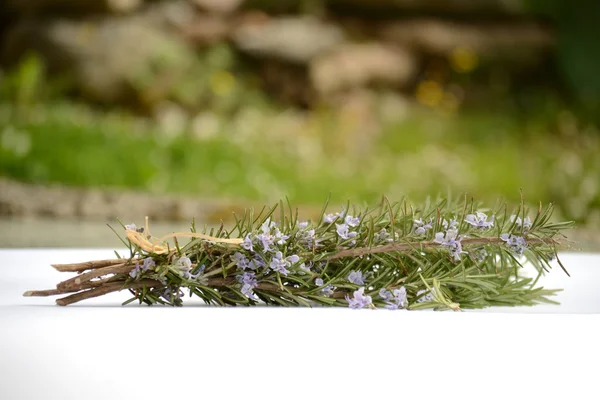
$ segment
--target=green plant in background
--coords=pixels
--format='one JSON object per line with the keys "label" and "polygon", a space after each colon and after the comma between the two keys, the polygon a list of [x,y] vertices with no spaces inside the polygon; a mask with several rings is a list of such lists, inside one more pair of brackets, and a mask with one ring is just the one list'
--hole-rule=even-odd
{"label": "green plant in background", "polygon": [[[420,309],[424,308],[449,309],[531,305],[541,302],[553,302],[548,298],[557,291],[536,287],[539,277],[550,270],[555,259],[564,270],[557,258],[557,246],[564,242],[562,231],[573,224],[551,222],[552,206],[539,209],[532,219],[523,204],[511,214],[504,204],[491,209],[480,209],[472,200],[450,205],[446,199],[415,208],[405,200],[393,204],[384,199],[380,206],[360,211],[348,205],[336,214],[328,214],[326,205],[317,221],[301,221],[289,204],[263,210],[256,216],[251,209],[229,231],[223,228],[197,233],[194,223],[190,233],[176,233],[168,236],[175,241],[170,245],[166,238],[154,239],[148,229],[127,224],[124,243],[131,251],[126,258],[53,266],[60,271],[77,271],[79,275],[58,284],[56,289],[26,292],[24,296],[70,295],[56,301],[61,306],[128,288],[134,297],[123,304],[136,300],[148,304],[183,305],[183,289],[212,305],[255,305],[261,303],[284,306],[310,306],[316,304],[356,308]],[[537,278],[522,277],[523,255],[537,270]],[[192,237],[187,244],[179,243],[184,237]],[[274,221],[275,213],[279,215],[279,224]]]}

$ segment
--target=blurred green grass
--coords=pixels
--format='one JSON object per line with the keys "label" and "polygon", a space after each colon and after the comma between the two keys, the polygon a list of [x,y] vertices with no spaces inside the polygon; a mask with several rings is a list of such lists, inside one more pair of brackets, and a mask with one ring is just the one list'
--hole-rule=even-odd
{"label": "blurred green grass", "polygon": [[455,194],[466,192],[484,200],[494,201],[500,196],[516,201],[521,187],[529,201],[555,201],[564,216],[580,221],[597,221],[600,207],[599,184],[600,180],[599,135],[595,130],[571,132],[576,122],[569,112],[561,115],[555,132],[544,131],[548,126],[525,124],[509,116],[490,114],[443,116],[416,112],[401,121],[388,124],[379,133],[366,138],[364,132],[344,129],[339,121],[331,122],[331,116],[315,115],[299,121],[295,118],[283,119],[279,113],[254,113],[252,118],[221,118],[217,131],[206,137],[194,135],[188,128],[174,135],[166,135],[152,122],[120,112],[98,112],[77,104],[55,102],[21,109],[13,104],[0,104],[0,175],[27,182],[41,183],[58,182],[78,187],[101,186],[198,195],[202,197],[221,197],[268,202],[287,196],[294,202],[305,204],[319,204],[331,193],[333,201],[377,201],[383,193],[393,198],[406,194],[415,200],[449,191]]}
{"label": "blurred green grass", "polygon": [[104,187],[145,190],[151,193],[178,193],[246,201],[273,203],[286,196],[295,204],[321,204],[328,195],[336,202],[376,202],[383,194],[393,199],[407,194],[415,201],[440,194],[468,194],[491,203],[502,197],[509,201],[519,201],[521,188],[529,202],[555,202],[561,217],[600,226],[600,136],[596,126],[583,124],[573,113],[553,106],[523,115],[509,110],[474,110],[450,114],[413,106],[398,106],[397,118],[382,119],[351,109],[340,112],[317,110],[310,113],[250,102],[233,112],[218,108],[202,112],[201,117],[173,125],[134,115],[123,110],[101,110],[65,99],[44,80],[41,64],[31,61],[0,82],[0,93],[5,100],[0,102],[0,176],[35,183],[60,183],[81,187]]}

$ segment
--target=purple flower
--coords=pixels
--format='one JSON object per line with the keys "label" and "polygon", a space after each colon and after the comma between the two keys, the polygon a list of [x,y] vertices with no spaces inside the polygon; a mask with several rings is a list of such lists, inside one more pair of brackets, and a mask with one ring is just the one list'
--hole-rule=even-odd
{"label": "purple flower", "polygon": [[206,267],[205,265],[201,265],[194,275],[193,273],[192,275],[191,271],[184,271],[183,274],[183,278],[187,280],[196,280],[204,271]]}
{"label": "purple flower", "polygon": [[178,286],[174,290],[170,287],[166,287],[161,295],[161,297],[165,298],[167,301],[178,300],[182,297],[184,296],[184,294]]}
{"label": "purple flower", "polygon": [[299,222],[298,225],[299,229],[301,229],[302,230],[307,228],[309,224],[309,222],[307,221],[302,221],[304,222]]}
{"label": "purple flower", "polygon": [[136,224],[132,224],[134,223],[125,225],[125,229],[128,230],[136,231],[137,229],[137,228]]}
{"label": "purple flower", "polygon": [[455,261],[459,261],[461,258],[460,254],[465,253],[462,249],[462,245],[461,242],[462,238],[461,236],[457,237],[457,232],[453,230],[448,230],[445,235],[441,232],[436,233],[434,241],[440,244],[447,249],[454,258]]}
{"label": "purple flower", "polygon": [[532,226],[532,222],[530,218],[531,217],[526,216],[523,220],[519,217],[513,214],[510,218],[511,223],[516,221],[516,225],[523,229],[523,232],[526,233],[530,230]]}
{"label": "purple flower", "polygon": [[406,305],[407,295],[405,287],[401,287],[401,288],[393,290],[393,297],[387,303],[386,308],[394,310],[400,308],[404,308]]}
{"label": "purple flower", "polygon": [[271,269],[284,275],[286,275],[290,272],[286,268],[291,266],[296,263],[300,260],[299,256],[295,255],[287,256],[289,257],[284,258],[282,252],[277,251],[275,255],[271,261],[269,265]]}
{"label": "purple flower", "polygon": [[191,260],[187,257],[184,256],[184,257],[179,258],[177,262],[177,267],[178,267],[183,270],[187,270],[191,269],[192,265],[192,264]]}
{"label": "purple flower", "polygon": [[481,212],[477,212],[474,214],[470,214],[466,216],[465,221],[466,222],[474,227],[478,228],[482,230],[487,230],[494,226],[494,222],[495,216],[491,217],[490,221],[487,221],[487,215]]}
{"label": "purple flower", "polygon": [[296,233],[296,239],[297,237],[299,243],[304,246],[308,248],[310,248],[314,247],[315,243],[315,229],[310,229],[312,230],[302,230]]}
{"label": "purple flower", "polygon": [[301,263],[299,266],[299,268],[305,271],[310,272],[313,264],[311,261],[308,265],[304,263]]}
{"label": "purple flower", "polygon": [[475,254],[475,260],[478,262],[482,262],[487,258],[488,254],[486,250],[484,249],[479,249]]}
{"label": "purple flower", "polygon": [[239,268],[243,270],[247,268],[254,269],[256,269],[251,267],[250,266],[250,262],[246,256],[239,252],[235,252],[231,257],[231,258]]}
{"label": "purple flower", "polygon": [[150,257],[145,259],[144,260],[143,264],[141,268],[143,271],[147,271],[155,267],[156,265],[154,260],[152,260],[154,259]]}
{"label": "purple flower", "polygon": [[364,295],[365,288],[361,287],[353,293],[353,297],[351,298],[347,295],[345,297],[348,303],[350,308],[355,309],[361,309],[368,306],[372,303],[372,299],[369,295]]}
{"label": "purple flower", "polygon": [[522,255],[524,251],[527,247],[527,243],[523,237],[506,233],[501,235],[501,239],[506,242],[506,245],[514,252],[518,255]]}
{"label": "purple flower", "polygon": [[357,217],[354,217],[350,215],[347,215],[345,218],[345,224],[351,227],[356,227],[359,225],[360,221],[361,220]]}
{"label": "purple flower", "polygon": [[421,290],[417,292],[417,297],[419,297],[417,300],[418,303],[429,302],[433,301],[435,297],[434,298],[434,293],[428,290]]}
{"label": "purple flower", "polygon": [[385,301],[391,301],[391,300],[393,297],[392,293],[388,290],[384,288],[381,288],[379,292],[379,296]]}
{"label": "purple flower", "polygon": [[357,285],[363,285],[365,284],[363,275],[361,271],[351,271],[347,279],[350,282]]}
{"label": "purple flower", "polygon": [[244,295],[253,300],[258,300],[256,296],[252,290],[259,285],[254,272],[245,272],[241,275],[236,276],[236,278],[241,285],[241,291]]}
{"label": "purple flower", "polygon": [[241,245],[243,248],[249,251],[254,251],[253,248],[253,242],[252,237],[250,233],[248,233],[245,237]]}
{"label": "purple flower", "polygon": [[332,295],[335,289],[336,288],[331,285],[324,286],[324,282],[322,278],[318,278],[314,281],[316,285],[322,287],[320,291],[321,294],[328,297]]}
{"label": "purple flower", "polygon": [[393,241],[390,237],[390,235],[385,228],[382,228],[379,232],[375,234],[373,239],[376,244],[387,242],[391,242]]}
{"label": "purple flower", "polygon": [[323,222],[330,224],[334,222],[338,217],[336,215],[332,214],[327,214],[323,216]]}
{"label": "purple flower", "polygon": [[355,237],[359,234],[357,232],[351,231],[349,230],[349,226],[346,224],[336,224],[336,229],[337,233],[342,239],[347,240]]}
{"label": "purple flower", "polygon": [[139,262],[136,262],[134,269],[133,269],[129,272],[129,276],[134,279],[141,274]]}
{"label": "purple flower", "polygon": [[452,219],[449,221],[448,222],[445,218],[442,222],[442,226],[443,226],[445,230],[457,230],[459,224],[457,220],[453,219]]}
{"label": "purple flower", "polygon": [[432,228],[433,219],[431,217],[430,220],[426,223],[421,219],[415,219],[414,222],[413,227],[413,231],[418,235],[423,235],[429,230]]}

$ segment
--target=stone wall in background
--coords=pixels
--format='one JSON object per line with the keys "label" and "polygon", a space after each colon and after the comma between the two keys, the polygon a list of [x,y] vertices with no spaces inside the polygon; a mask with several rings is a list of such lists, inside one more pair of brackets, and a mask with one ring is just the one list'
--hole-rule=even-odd
{"label": "stone wall in background", "polygon": [[[177,0],[171,1],[115,0],[7,0],[8,7],[1,10],[0,59],[4,67],[15,65],[31,52],[41,56],[51,74],[68,78],[76,94],[92,102],[124,105],[137,109],[154,112],[169,103],[197,113],[211,103],[211,99],[232,91],[235,85],[267,91],[272,98],[282,102],[311,108],[323,104],[341,104],[356,93],[384,91],[415,100],[426,106],[447,108],[450,112],[465,103],[480,104],[482,99],[493,99],[518,87],[537,84],[553,78],[549,64],[556,40],[552,28],[526,13],[521,0],[302,0]],[[246,95],[242,92],[233,92],[238,101]]]}

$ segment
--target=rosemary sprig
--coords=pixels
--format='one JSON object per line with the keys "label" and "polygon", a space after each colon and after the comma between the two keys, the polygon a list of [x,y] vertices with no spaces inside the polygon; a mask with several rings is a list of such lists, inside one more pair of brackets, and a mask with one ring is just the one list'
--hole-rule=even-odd
{"label": "rosemary sprig", "polygon": [[[177,233],[156,239],[150,234],[147,220],[144,229],[126,224],[124,241],[130,249],[130,258],[93,261],[78,264],[52,265],[59,271],[76,272],[80,275],[59,283],[56,289],[26,292],[24,296],[70,295],[56,301],[61,306],[127,288],[133,296],[126,304],[136,300],[146,304],[183,305],[183,289],[209,304],[223,306],[265,304],[287,306],[341,306],[355,308],[421,309],[426,308],[443,309],[480,308],[497,305],[518,306],[549,302],[556,291],[536,287],[539,277],[551,269],[551,261],[557,257],[557,248],[566,244],[562,231],[573,226],[568,222],[551,222],[553,204],[539,208],[532,220],[523,202],[510,214],[505,204],[490,210],[480,207],[470,199],[458,204],[444,199],[417,207],[408,204],[406,200],[396,203],[384,199],[378,207],[350,213],[350,204],[335,214],[328,214],[326,205],[317,221],[299,221],[297,212],[289,203],[262,210],[256,217],[252,209],[237,217],[234,228],[198,232],[194,221],[190,233]],[[536,279],[520,276],[520,270],[526,260],[539,271]],[[272,217],[278,214],[279,218],[276,223]],[[180,243],[187,236],[188,244]]]}

